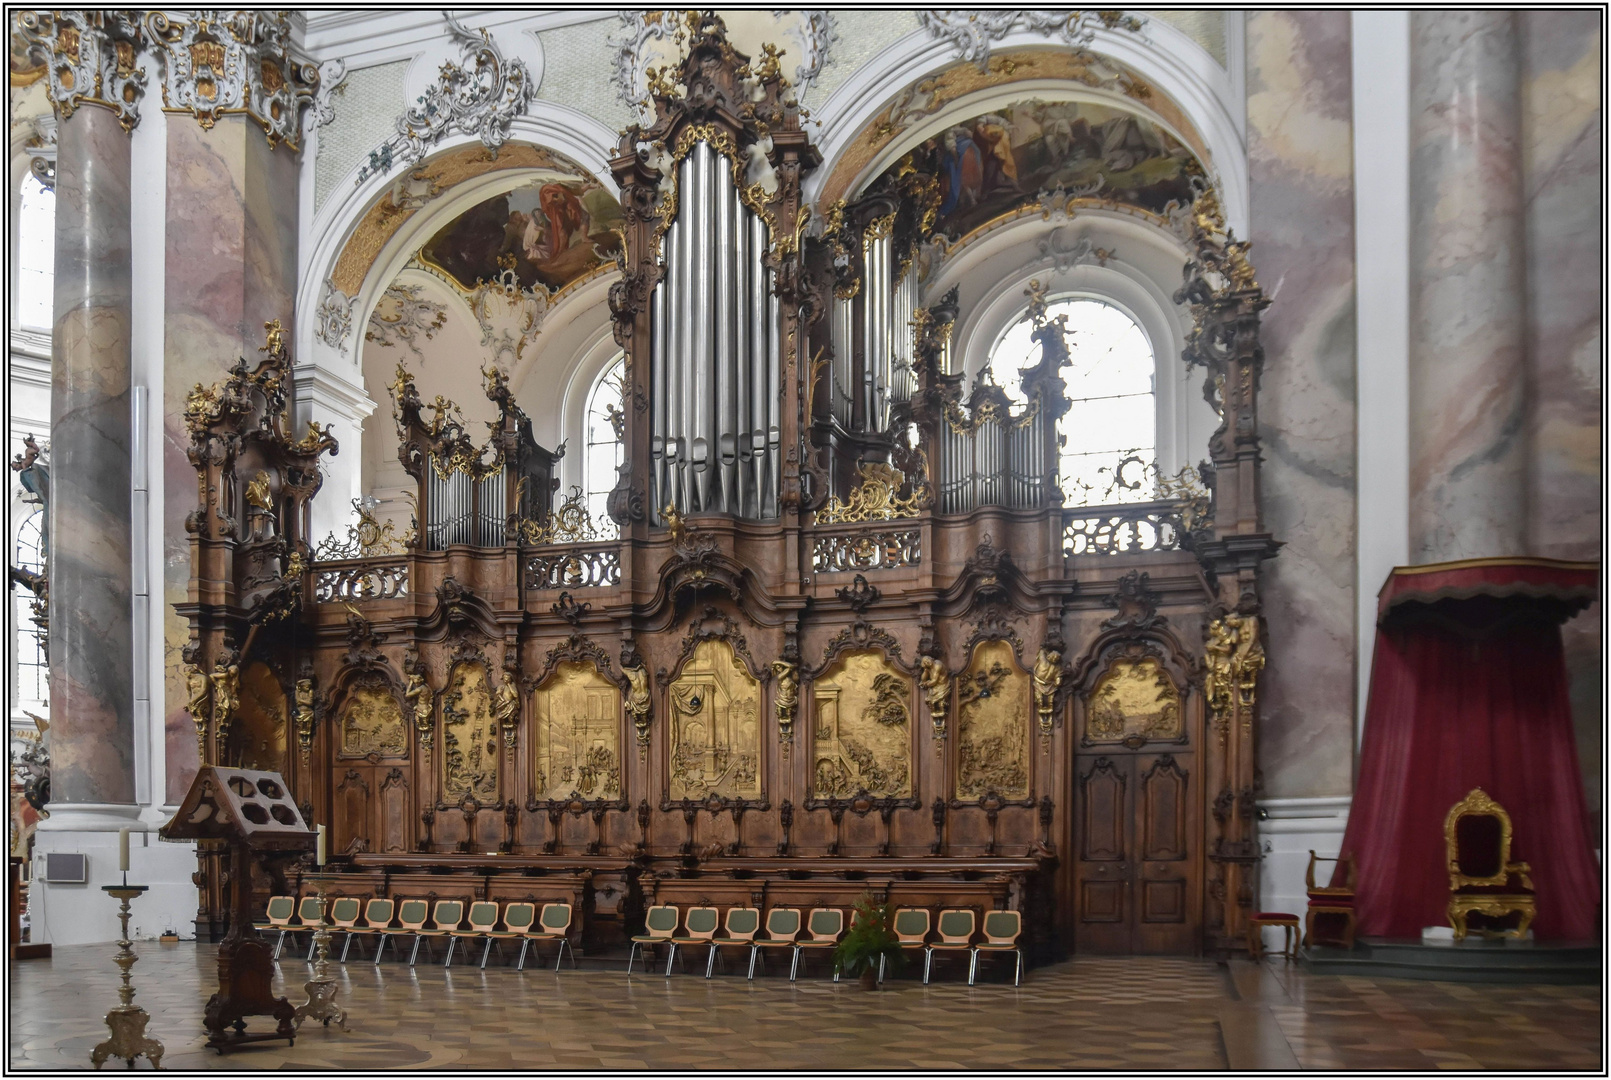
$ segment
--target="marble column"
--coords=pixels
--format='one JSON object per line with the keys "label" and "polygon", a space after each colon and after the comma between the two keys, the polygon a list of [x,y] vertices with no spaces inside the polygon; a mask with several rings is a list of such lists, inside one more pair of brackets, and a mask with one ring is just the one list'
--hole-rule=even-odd
{"label": "marble column", "polygon": [[188,640],[188,624],[172,607],[187,598],[191,556],[183,520],[196,506],[196,475],[186,453],[190,439],[182,418],[184,396],[198,381],[208,386],[224,377],[240,356],[253,365],[260,357],[264,322],[278,318],[288,331],[292,328],[296,277],[298,161],[295,152],[282,143],[272,148],[257,122],[240,115],[221,116],[210,130],[184,114],[168,115],[167,203],[164,340],[163,474],[165,721],[168,802],[178,802],[187,790],[199,763],[194,726],[187,712],[181,653]]}
{"label": "marble column", "polygon": [[50,580],[51,808],[60,828],[70,815],[54,813],[76,803],[113,814],[125,804],[135,816],[131,584],[130,375],[131,371],[130,140],[111,110],[85,106],[61,121],[58,129],[52,382],[52,471]]}
{"label": "marble column", "polygon": [[1516,13],[1491,10],[1413,11],[1410,20],[1410,191],[1409,552],[1414,563],[1524,553],[1527,539],[1526,261],[1520,130],[1520,51]]}

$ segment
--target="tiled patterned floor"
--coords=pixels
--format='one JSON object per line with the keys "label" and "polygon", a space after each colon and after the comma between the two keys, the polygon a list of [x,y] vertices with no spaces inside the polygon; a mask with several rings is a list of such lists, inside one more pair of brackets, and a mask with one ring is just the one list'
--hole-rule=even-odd
{"label": "tiled patterned floor", "polygon": [[[1081,958],[1036,970],[1015,990],[1003,965],[970,989],[956,963],[922,987],[914,966],[875,995],[812,971],[792,985],[776,970],[753,983],[731,974],[706,981],[698,973],[625,976],[621,970],[486,969],[353,961],[338,971],[351,1032],[306,1026],[293,1047],[267,1042],[220,1057],[202,1048],[200,1008],[215,986],[212,946],[143,944],[135,970],[136,1000],[153,1015],[148,1032],[166,1043],[165,1068],[328,1068],[441,1067],[491,1069],[700,1068],[753,1069],[1254,1069],[1599,1068],[1598,988],[1481,986],[1308,975],[1285,966],[1153,958]],[[12,1068],[81,1068],[106,1033],[101,1017],[117,998],[112,945],[59,948],[52,960],[11,962],[10,1055]],[[309,966],[287,955],[276,989],[299,1003]]]}

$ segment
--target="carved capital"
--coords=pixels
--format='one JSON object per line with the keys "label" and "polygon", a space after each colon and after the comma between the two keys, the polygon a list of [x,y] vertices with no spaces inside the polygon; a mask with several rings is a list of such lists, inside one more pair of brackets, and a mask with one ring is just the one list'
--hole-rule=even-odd
{"label": "carved capital", "polygon": [[28,54],[44,63],[49,98],[59,120],[69,118],[80,105],[96,105],[113,110],[125,131],[131,131],[139,122],[139,106],[145,87],[146,73],[136,67],[137,51],[143,42],[142,28],[131,12],[91,10],[24,11],[15,16],[14,31],[26,44]]}

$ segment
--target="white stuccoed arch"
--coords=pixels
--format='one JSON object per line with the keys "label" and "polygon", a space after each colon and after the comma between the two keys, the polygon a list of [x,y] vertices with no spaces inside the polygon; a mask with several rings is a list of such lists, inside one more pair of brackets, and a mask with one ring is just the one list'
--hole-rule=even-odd
{"label": "white stuccoed arch", "polygon": [[[311,419],[334,426],[337,439],[353,450],[326,460],[324,485],[312,506],[312,536],[343,532],[350,521],[351,501],[363,495],[361,426],[377,402],[366,392],[360,361],[362,332],[382,293],[417,247],[442,224],[480,200],[519,185],[535,173],[528,169],[497,170],[457,185],[415,214],[391,237],[370,266],[357,296],[344,298],[351,327],[339,347],[319,337],[319,308],[328,298],[327,284],[345,247],[363,217],[397,179],[423,163],[413,163],[358,181],[363,162],[355,163],[304,231],[296,302],[294,391],[298,426]],[[530,143],[565,155],[589,172],[611,195],[619,195],[607,163],[619,142],[619,134],[589,115],[553,102],[534,100],[525,114],[514,119],[507,145]],[[457,133],[436,144],[426,161],[465,146],[481,145],[475,134]]]}
{"label": "white stuccoed arch", "polygon": [[[1088,50],[1123,63],[1180,107],[1206,143],[1230,228],[1245,237],[1249,210],[1249,185],[1245,138],[1245,93],[1242,73],[1242,21],[1233,18],[1227,24],[1229,70],[1224,69],[1182,31],[1158,20],[1149,20],[1141,33],[1098,28]],[[961,59],[952,45],[920,29],[900,38],[867,62],[815,110],[808,127],[824,161],[803,183],[805,199],[814,202],[836,162],[853,140],[903,88],[955,65]],[[1016,31],[992,43],[993,54],[1017,48],[1046,47],[1049,39],[1037,33]],[[847,189],[854,193],[884,163],[882,154]],[[1033,82],[1010,85],[1032,94]],[[953,102],[941,114],[957,108]]]}

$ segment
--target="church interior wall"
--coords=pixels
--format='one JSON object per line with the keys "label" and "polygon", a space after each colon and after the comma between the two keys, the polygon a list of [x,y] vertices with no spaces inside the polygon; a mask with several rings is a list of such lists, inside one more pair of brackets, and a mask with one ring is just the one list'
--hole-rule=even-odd
{"label": "church interior wall", "polygon": [[[264,322],[279,317],[291,331],[306,381],[328,376],[335,391],[299,396],[299,421],[320,415],[343,424],[342,455],[315,504],[315,539],[347,521],[354,492],[379,499],[378,517],[406,526],[414,482],[399,465],[387,387],[403,361],[426,402],[438,393],[458,403],[476,436],[497,410],[475,390],[487,335],[462,290],[408,261],[435,229],[518,178],[485,171],[419,197],[400,168],[363,176],[372,154],[457,49],[434,13],[311,13],[298,34],[317,59],[346,57],[345,89],[301,156],[269,146],[250,119],[225,115],[208,130],[147,100],[135,144],[164,166],[159,184],[136,196],[136,231],[146,221],[144,265],[155,268],[154,307],[135,328],[136,381],[152,396],[145,562],[153,578],[143,622],[147,712],[137,718],[140,802],[152,822],[183,795],[199,760],[181,667],[190,627],[172,605],[186,601],[192,565],[184,518],[195,509],[195,475],[182,414],[190,387],[222,379],[237,357],[256,358]],[[1300,907],[1307,850],[1334,851],[1347,821],[1377,580],[1367,568],[1373,491],[1363,448],[1375,423],[1359,337],[1365,180],[1355,157],[1359,20],[1345,11],[1262,12],[1156,12],[1145,35],[1100,31],[1093,47],[1147,77],[1222,186],[1227,221],[1254,242],[1251,256],[1266,294],[1260,412],[1263,517],[1282,549],[1261,571],[1267,631],[1259,758],[1264,907]],[[1594,13],[1530,11],[1517,16],[1522,56],[1520,169],[1525,192],[1527,553],[1570,560],[1598,557],[1601,525],[1601,47]],[[974,374],[999,333],[1020,315],[1027,280],[1044,277],[1057,293],[1113,297],[1146,331],[1158,362],[1161,467],[1195,464],[1217,420],[1179,356],[1190,320],[1169,294],[1178,283],[1181,251],[1162,229],[1090,210],[1071,219],[1021,218],[932,261],[927,301],[958,285],[957,367]],[[806,196],[853,192],[899,156],[894,142],[862,160],[856,140],[901,92],[957,62],[956,50],[923,30],[916,12],[836,11],[826,24],[750,11],[732,19],[746,49],[781,27],[794,62],[815,47],[821,55],[799,95],[826,160],[806,182]],[[470,18],[531,67],[536,89],[507,144],[563,152],[614,194],[612,133],[635,117],[620,88],[643,89],[642,18],[514,11]],[[613,356],[607,273],[586,279],[543,310],[505,370],[544,447],[567,443],[560,490],[581,481],[584,395]],[[1598,604],[1564,627],[1581,766],[1592,813],[1602,808],[1602,645]],[[49,425],[38,377],[41,341],[12,331],[10,444]],[[374,251],[350,296],[331,281],[364,218],[385,198],[411,198],[417,214]],[[156,920],[185,924],[195,908],[183,847],[141,854],[165,890],[148,898]],[[980,103],[1035,97],[1039,83],[983,85],[909,129],[909,142],[960,118]],[[110,939],[110,922],[69,900],[40,929],[62,941]],[[1081,240],[1116,253],[1110,262],[1058,265],[1058,245]],[[1047,47],[1046,39],[1019,28],[993,42],[995,51]],[[480,143],[461,133],[432,145],[426,164]],[[27,165],[13,122],[12,195]],[[1097,631],[1089,611],[1066,623],[1075,641]],[[327,331],[320,317],[330,303],[346,312],[346,329]],[[411,334],[376,325],[401,309]],[[802,814],[801,838],[817,837],[824,823]],[[802,644],[813,660],[825,645],[814,630]],[[900,638],[908,661],[918,648],[914,630]],[[682,820],[669,812],[658,826],[669,837]]]}

